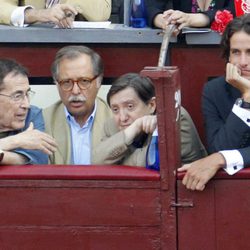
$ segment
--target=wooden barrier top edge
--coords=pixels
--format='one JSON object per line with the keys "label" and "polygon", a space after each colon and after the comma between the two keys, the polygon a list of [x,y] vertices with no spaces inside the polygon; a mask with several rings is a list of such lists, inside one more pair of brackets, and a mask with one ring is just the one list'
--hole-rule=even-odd
{"label": "wooden barrier top edge", "polygon": [[160,180],[160,176],[159,172],[150,170],[143,168],[139,167],[123,166],[85,165],[22,165],[18,166],[0,166],[0,180],[7,179],[48,179],[67,179],[74,180],[72,179],[83,180],[137,180],[152,181],[156,181]]}

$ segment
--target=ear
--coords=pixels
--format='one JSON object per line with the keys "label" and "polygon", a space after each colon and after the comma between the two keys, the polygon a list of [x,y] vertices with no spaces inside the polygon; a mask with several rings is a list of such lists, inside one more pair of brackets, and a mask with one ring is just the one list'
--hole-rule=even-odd
{"label": "ear", "polygon": [[96,79],[96,87],[98,90],[101,86],[101,85],[103,78],[104,77],[100,76]]}
{"label": "ear", "polygon": [[155,113],[156,109],[156,97],[152,97],[150,101],[148,102],[148,106],[150,110],[150,113],[153,114]]}

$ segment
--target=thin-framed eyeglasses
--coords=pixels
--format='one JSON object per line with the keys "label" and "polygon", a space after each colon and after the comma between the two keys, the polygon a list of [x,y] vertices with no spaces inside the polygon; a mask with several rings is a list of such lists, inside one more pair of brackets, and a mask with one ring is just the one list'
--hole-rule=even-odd
{"label": "thin-framed eyeglasses", "polygon": [[35,94],[35,92],[31,90],[29,90],[25,93],[20,91],[21,92],[16,92],[10,95],[8,95],[0,93],[0,96],[4,96],[9,98],[13,101],[16,102],[20,102],[24,100],[25,98],[25,97],[30,101]]}
{"label": "thin-framed eyeglasses", "polygon": [[76,79],[78,80],[68,79],[59,81],[58,83],[63,90],[66,91],[71,91],[73,88],[75,83],[76,83],[78,87],[82,90],[84,90],[88,89],[91,85],[91,83],[100,75],[97,75],[92,78],[83,77]]}

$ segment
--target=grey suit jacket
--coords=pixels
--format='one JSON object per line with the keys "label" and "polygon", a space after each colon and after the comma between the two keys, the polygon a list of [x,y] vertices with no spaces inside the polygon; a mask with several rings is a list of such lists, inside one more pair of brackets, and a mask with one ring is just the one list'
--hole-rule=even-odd
{"label": "grey suit jacket", "polygon": [[[111,118],[105,122],[103,129],[102,142],[94,149],[94,153],[93,164],[118,164],[136,166],[146,166],[146,154],[148,146],[150,142],[151,137],[149,136],[142,148],[136,148],[130,145],[128,147],[125,142],[125,137],[123,131],[119,131],[113,119]],[[189,163],[196,160],[201,158],[207,155],[206,151],[200,139],[196,129],[190,116],[184,108],[181,108],[180,134],[181,132],[181,159],[182,163]]]}
{"label": "grey suit jacket", "polygon": [[[49,134],[55,138],[58,145],[58,149],[50,158],[50,164],[71,164],[71,137],[70,128],[67,122],[64,109],[64,104],[60,101],[59,101],[42,111],[43,112],[45,123],[45,131]],[[111,112],[107,104],[101,99],[97,97],[97,108],[92,130],[92,147],[91,151],[92,153],[94,148],[100,143],[101,139],[101,133],[103,126],[104,121],[109,117],[111,117]],[[93,153],[91,157],[91,163],[93,159]]]}

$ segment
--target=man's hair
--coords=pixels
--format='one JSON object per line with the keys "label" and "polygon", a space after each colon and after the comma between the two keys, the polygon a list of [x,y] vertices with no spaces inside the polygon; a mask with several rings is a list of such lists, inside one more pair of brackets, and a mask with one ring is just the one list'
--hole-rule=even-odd
{"label": "man's hair", "polygon": [[102,79],[104,70],[103,62],[99,54],[96,53],[96,52],[89,48],[85,46],[66,46],[62,48],[56,53],[56,56],[51,68],[52,74],[53,77],[55,81],[58,79],[58,67],[60,63],[63,59],[75,59],[79,57],[83,54],[90,56],[92,64],[94,76],[101,76],[101,80]]}
{"label": "man's hair", "polygon": [[29,77],[28,76],[28,70],[20,64],[14,60],[13,59],[9,59],[3,58],[4,59],[0,59],[0,85],[2,85],[5,77],[10,73],[14,74],[12,75],[18,75],[18,74]]}
{"label": "man's hair", "polygon": [[227,60],[229,59],[230,51],[230,40],[233,35],[238,32],[243,31],[247,34],[250,35],[250,14],[246,14],[239,17],[234,18],[227,26],[222,36],[221,42],[222,52],[222,56]]}
{"label": "man's hair", "polygon": [[130,87],[134,89],[138,96],[143,102],[147,104],[155,95],[155,89],[153,84],[151,80],[147,77],[143,77],[136,73],[127,73],[116,79],[111,86],[110,90],[108,91],[107,98],[107,102],[110,107],[110,100],[113,95],[126,88]]}

